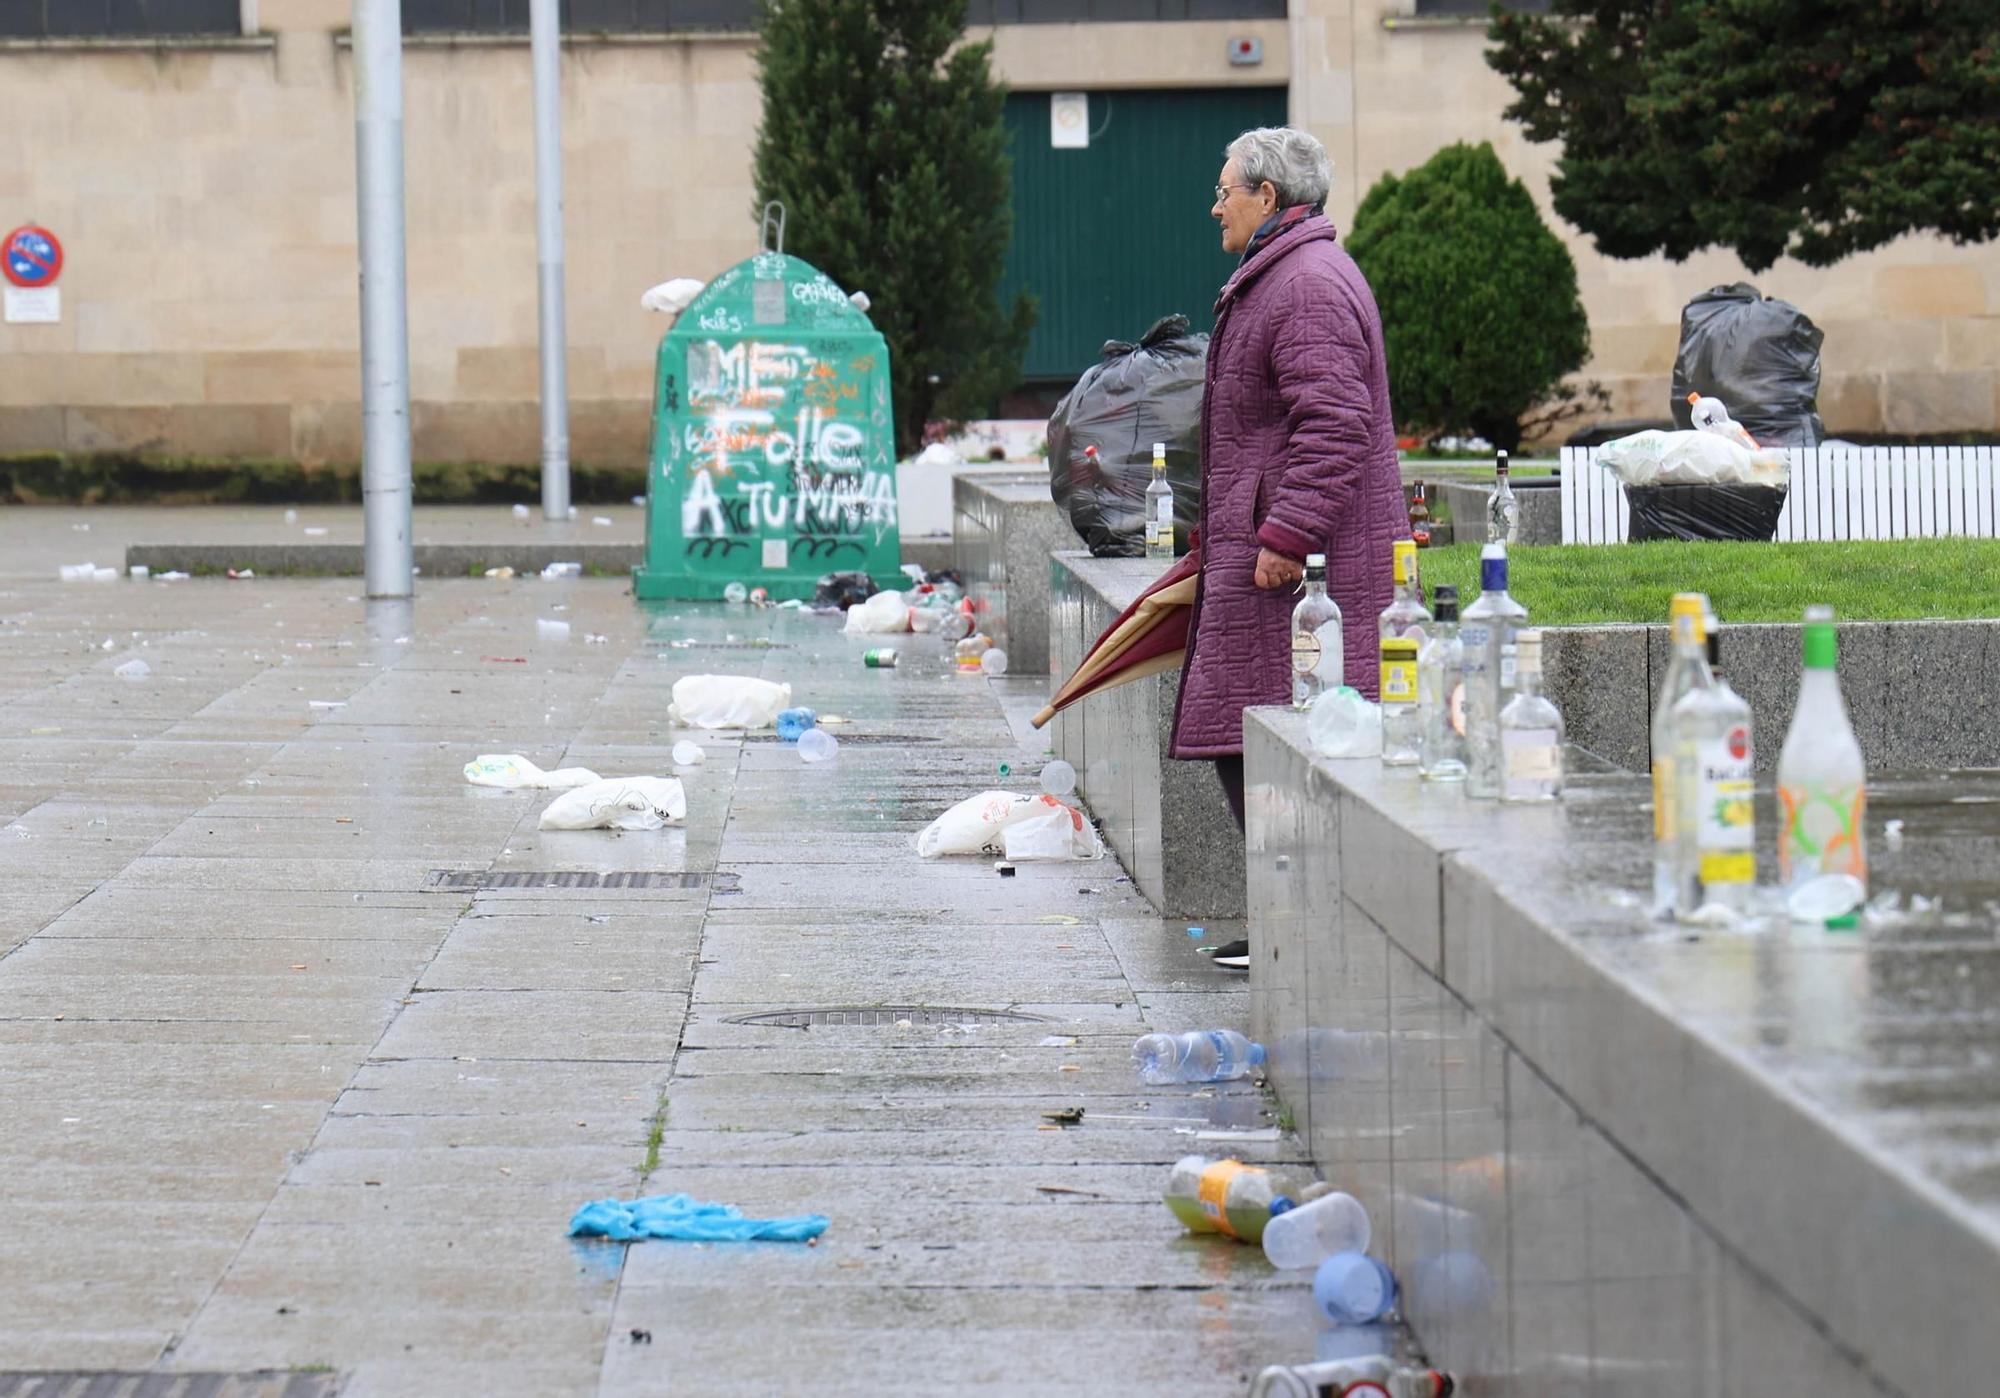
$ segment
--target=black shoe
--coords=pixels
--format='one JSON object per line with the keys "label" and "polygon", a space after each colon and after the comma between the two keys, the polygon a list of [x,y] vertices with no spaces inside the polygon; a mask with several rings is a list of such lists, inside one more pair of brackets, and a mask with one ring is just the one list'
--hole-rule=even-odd
{"label": "black shoe", "polygon": [[1236,940],[1207,950],[1211,960],[1215,965],[1231,969],[1247,971],[1249,962],[1249,945],[1247,940]]}

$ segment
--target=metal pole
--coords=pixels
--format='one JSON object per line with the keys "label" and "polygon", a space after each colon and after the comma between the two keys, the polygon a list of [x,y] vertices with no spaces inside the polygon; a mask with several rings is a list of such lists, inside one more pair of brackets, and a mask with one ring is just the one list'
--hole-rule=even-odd
{"label": "metal pole", "polygon": [[543,511],[547,520],[567,520],[571,506],[567,401],[560,83],[560,46],[557,0],[531,0],[530,13],[536,158],[537,243],[538,248]]}
{"label": "metal pole", "polygon": [[363,422],[364,565],[367,596],[374,598],[409,597],[413,582],[404,201],[401,0],[352,0],[360,268]]}

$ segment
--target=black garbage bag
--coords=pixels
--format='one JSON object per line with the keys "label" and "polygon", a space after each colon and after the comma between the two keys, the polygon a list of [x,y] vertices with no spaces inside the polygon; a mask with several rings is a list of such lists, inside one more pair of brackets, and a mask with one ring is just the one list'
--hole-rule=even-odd
{"label": "black garbage bag", "polygon": [[1624,491],[1629,507],[1628,542],[1638,542],[1670,539],[1764,541],[1773,539],[1788,492],[1787,487],[1746,484],[1663,484],[1644,486],[1625,485]]}
{"label": "black garbage bag", "polygon": [[[1091,366],[1058,404],[1049,422],[1048,445],[1052,495],[1094,557],[1135,557],[1144,555],[1145,491],[1150,481],[1153,443],[1166,443],[1169,480],[1174,492],[1177,551],[1184,553],[1199,514],[1201,407],[1209,336],[1191,333],[1187,317],[1173,314],[1156,322],[1138,344],[1107,341],[1099,362]],[[1092,469],[1085,450],[1097,447],[1099,467]]]}
{"label": "black garbage bag", "polygon": [[849,571],[826,574],[818,580],[813,605],[817,607],[837,606],[844,611],[855,605],[864,602],[878,590],[871,576],[866,571]]}
{"label": "black garbage bag", "polygon": [[1826,434],[1816,406],[1823,332],[1800,310],[1786,301],[1764,297],[1748,282],[1714,287],[1690,301],[1682,312],[1680,344],[1672,377],[1670,408],[1678,428],[1692,428],[1688,393],[1717,397],[1762,446],[1817,446]]}

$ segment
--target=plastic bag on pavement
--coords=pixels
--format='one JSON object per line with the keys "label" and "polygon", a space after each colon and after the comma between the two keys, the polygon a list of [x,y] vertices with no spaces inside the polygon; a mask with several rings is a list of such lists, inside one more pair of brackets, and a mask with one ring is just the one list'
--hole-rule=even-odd
{"label": "plastic bag on pavement", "polygon": [[544,789],[565,790],[586,785],[601,780],[596,772],[580,767],[545,771],[519,754],[485,754],[464,765],[464,776],[470,784],[507,789]]}
{"label": "plastic bag on pavement", "polygon": [[754,729],[772,726],[778,713],[792,706],[792,686],[751,677],[712,675],[686,676],[674,683],[669,714],[670,721],[686,726],[709,729]]}
{"label": "plastic bag on pavement", "polygon": [[883,591],[875,594],[862,603],[847,610],[844,634],[885,634],[903,632],[910,630],[908,605],[903,592],[898,591]]}
{"label": "plastic bag on pavement", "polygon": [[1349,686],[1341,686],[1324,693],[1313,702],[1308,713],[1308,734],[1316,751],[1328,758],[1380,757],[1382,741],[1380,707]]}
{"label": "plastic bag on pavement", "polygon": [[629,1201],[610,1199],[595,1200],[580,1207],[569,1224],[569,1236],[600,1236],[624,1242],[650,1238],[710,1242],[751,1241],[804,1241],[824,1233],[831,1222],[821,1214],[762,1219],[745,1217],[740,1209],[731,1205],[699,1201],[683,1194],[640,1198]]}
{"label": "plastic bag on pavement", "polygon": [[[1187,317],[1173,314],[1155,323],[1136,346],[1119,340],[1105,343],[1099,363],[1089,366],[1049,419],[1048,454],[1052,495],[1094,557],[1138,557],[1144,554],[1145,490],[1151,479],[1151,444],[1165,442],[1176,515],[1177,539],[1186,541],[1199,521],[1201,461],[1200,424],[1209,336],[1191,333]],[[1085,452],[1097,448],[1095,465]]]}
{"label": "plastic bag on pavement", "polygon": [[615,829],[640,831],[655,830],[686,816],[687,805],[683,785],[678,779],[645,776],[602,780],[565,792],[549,804],[540,817],[541,830]]}
{"label": "plastic bag on pavement", "polygon": [[1782,300],[1765,298],[1748,282],[1714,287],[1690,301],[1682,312],[1680,345],[1674,368],[1669,406],[1678,425],[1692,425],[1688,394],[1717,397],[1727,403],[1746,430],[1763,446],[1816,446],[1826,437],[1817,409],[1823,333],[1800,309]]}
{"label": "plastic bag on pavement", "polygon": [[[925,859],[943,855],[999,853],[1010,859],[1094,859],[1102,856],[1104,844],[1093,826],[1075,809],[1047,795],[1027,796],[994,789],[969,798],[950,808],[917,836],[916,848]],[[1017,844],[1009,841],[1008,836],[1016,826],[1027,826]]]}

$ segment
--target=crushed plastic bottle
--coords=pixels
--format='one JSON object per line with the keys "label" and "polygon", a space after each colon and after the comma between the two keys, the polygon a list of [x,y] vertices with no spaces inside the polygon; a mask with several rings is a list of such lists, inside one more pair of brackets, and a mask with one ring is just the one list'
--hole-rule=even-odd
{"label": "crushed plastic bottle", "polygon": [[723,598],[727,603],[738,604],[744,603],[748,595],[748,589],[740,582],[731,582],[724,587]]}
{"label": "crushed plastic bottle", "polygon": [[1223,1029],[1172,1034],[1156,1032],[1139,1037],[1132,1052],[1143,1082],[1155,1086],[1182,1083],[1201,1083],[1232,1080],[1248,1076],[1252,1067],[1265,1063],[1266,1049],[1236,1031]]}
{"label": "crushed plastic bottle", "polygon": [[1326,1317],[1338,1324],[1367,1324],[1387,1314],[1397,1302],[1398,1288],[1395,1276],[1385,1264],[1358,1251],[1348,1251],[1333,1255],[1321,1263],[1315,1275],[1313,1290],[1315,1302]]}
{"label": "crushed plastic bottle", "polygon": [[940,635],[947,641],[957,642],[970,636],[972,631],[972,619],[963,613],[954,610],[948,613],[937,628]]}
{"label": "crushed plastic bottle", "polygon": [[798,742],[807,731],[814,729],[817,723],[817,713],[809,707],[794,707],[783,710],[777,714],[774,725],[780,741],[788,743]]}
{"label": "crushed plastic bottle", "polygon": [[1263,1235],[1264,1254],[1274,1267],[1289,1270],[1316,1268],[1328,1258],[1343,1252],[1365,1252],[1372,1238],[1371,1222],[1365,1208],[1349,1194],[1332,1190],[1273,1219]]}
{"label": "crushed plastic bottle", "polygon": [[805,731],[798,740],[799,757],[807,763],[817,763],[829,760],[835,757],[839,746],[837,740],[823,729],[815,727]]}
{"label": "crushed plastic bottle", "polygon": [[1060,757],[1045,764],[1040,775],[1040,784],[1044,792],[1059,799],[1066,798],[1076,790],[1077,774],[1073,765]]}
{"label": "crushed plastic bottle", "polygon": [[705,751],[700,745],[690,740],[682,740],[675,743],[672,750],[672,759],[677,766],[698,766],[705,762]]}

